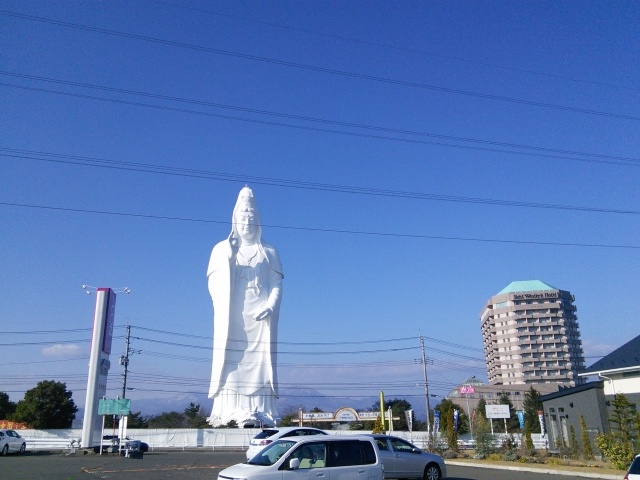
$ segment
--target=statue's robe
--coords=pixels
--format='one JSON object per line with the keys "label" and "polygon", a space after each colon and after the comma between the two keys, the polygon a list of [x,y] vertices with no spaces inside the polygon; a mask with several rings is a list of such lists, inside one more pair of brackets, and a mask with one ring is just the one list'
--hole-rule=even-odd
{"label": "statue's robe", "polygon": [[[237,251],[232,248],[230,238],[217,244],[212,251],[207,272],[209,291],[212,298],[214,309],[214,328],[212,373],[208,398],[215,398],[222,390],[226,388],[225,381],[230,372],[227,363],[230,349],[236,349],[237,345],[229,336],[231,316],[231,302],[232,290],[236,280],[234,276]],[[260,371],[266,371],[265,379],[250,379],[252,383],[260,383],[270,387],[271,395],[277,396],[277,330],[282,293],[280,289],[277,298],[273,299],[270,291],[269,296],[272,301],[265,303],[264,308],[272,308],[273,312],[268,319],[259,321],[268,322],[269,332],[267,341],[262,342],[258,347],[261,352],[261,361],[266,363]],[[277,250],[266,242],[262,241],[257,244],[259,254],[265,256],[271,274],[275,273],[283,277],[281,261]],[[262,385],[256,385],[255,390],[259,389]],[[269,291],[274,287],[269,285]]]}

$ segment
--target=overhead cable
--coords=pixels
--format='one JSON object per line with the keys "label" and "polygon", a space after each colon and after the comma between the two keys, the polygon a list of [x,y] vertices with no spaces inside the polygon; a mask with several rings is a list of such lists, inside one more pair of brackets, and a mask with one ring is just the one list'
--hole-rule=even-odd
{"label": "overhead cable", "polygon": [[56,94],[66,96],[141,107],[205,116],[265,125],[283,127],[316,132],[336,134],[364,138],[414,144],[438,146],[488,152],[502,153],[533,157],[572,160],[584,162],[606,164],[633,166],[637,166],[638,159],[622,160],[604,160],[593,158],[587,158],[556,155],[547,153],[507,150],[502,149],[440,142],[362,133],[353,131],[335,130],[324,128],[278,122],[220,114],[208,112],[137,102],[95,96],[19,85],[0,82],[0,86],[33,91]]}
{"label": "overhead cable", "polygon": [[[640,163],[640,159],[625,157],[544,147],[465,137],[379,126],[327,119],[251,108],[206,101],[133,90],[105,86],[25,74],[0,70],[0,75],[90,89],[157,99],[175,102],[184,103],[269,116],[353,128],[370,130],[382,132],[440,139],[503,147],[514,148],[546,153],[577,156],[603,160],[611,160],[625,162]],[[458,145],[442,144],[436,144],[441,146],[459,147]],[[45,93],[60,93],[65,94],[69,92],[50,91]],[[549,158],[558,158],[553,155]],[[508,153],[519,153],[506,151]]]}
{"label": "overhead cable", "polygon": [[237,58],[299,69],[376,82],[466,96],[532,106],[619,119],[639,121],[640,117],[629,115],[573,107],[536,101],[470,91],[382,77],[294,62],[202,46],[141,35],[78,24],[42,17],[1,10],[0,15],[65,27],[147,42],[182,48]]}
{"label": "overhead cable", "polygon": [[[388,232],[359,231],[342,229],[331,229],[275,225],[262,223],[262,227],[314,232],[332,233],[399,238],[459,241],[486,243],[515,244],[524,245],[553,246],[595,248],[640,250],[640,245],[609,244],[562,242],[551,242],[524,240],[491,239],[483,238],[426,235],[394,233]],[[73,208],[31,204],[25,204],[13,202],[0,202],[0,205],[14,207],[44,210],[73,212],[126,217],[201,223],[220,224],[229,225],[233,222],[215,220],[181,217],[118,212],[98,210]]]}
{"label": "overhead cable", "polygon": [[289,31],[295,31],[323,37],[335,39],[400,51],[468,63],[522,73],[531,74],[551,78],[594,85],[630,90],[638,91],[640,88],[572,77],[533,70],[508,66],[490,62],[486,62],[455,56],[442,54],[382,43],[345,36],[316,31],[297,27],[258,20],[240,16],[222,13],[200,8],[177,4],[159,0],[147,0],[151,2],[209,14],[226,18],[231,18],[262,25],[270,26]]}

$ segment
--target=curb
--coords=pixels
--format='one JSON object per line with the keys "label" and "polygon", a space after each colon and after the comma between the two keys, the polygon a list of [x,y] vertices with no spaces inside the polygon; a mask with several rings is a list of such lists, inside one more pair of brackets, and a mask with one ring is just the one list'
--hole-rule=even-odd
{"label": "curb", "polygon": [[593,478],[613,480],[621,480],[624,474],[623,470],[619,475],[590,472],[579,472],[567,470],[563,470],[539,468],[512,466],[498,465],[491,465],[467,462],[451,461],[445,459],[445,465],[481,468],[504,470],[519,471],[538,473],[564,475],[579,477]]}

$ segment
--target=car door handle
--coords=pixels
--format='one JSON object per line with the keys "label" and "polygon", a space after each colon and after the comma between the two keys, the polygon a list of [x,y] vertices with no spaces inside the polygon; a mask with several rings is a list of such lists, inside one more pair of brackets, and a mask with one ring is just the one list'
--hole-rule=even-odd
{"label": "car door handle", "polygon": [[395,454],[393,455],[397,458],[400,458],[400,455],[399,454]]}
{"label": "car door handle", "polygon": [[364,474],[365,472],[365,470],[363,469],[361,469],[359,470],[358,471],[359,474]]}
{"label": "car door handle", "polygon": [[324,477],[325,474],[322,472],[318,472],[316,473],[317,477]]}

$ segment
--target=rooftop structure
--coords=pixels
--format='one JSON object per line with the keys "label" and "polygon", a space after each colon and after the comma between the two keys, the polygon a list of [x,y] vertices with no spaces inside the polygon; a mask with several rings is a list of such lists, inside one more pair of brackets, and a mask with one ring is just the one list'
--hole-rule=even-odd
{"label": "rooftop structure", "polygon": [[555,383],[573,386],[583,383],[583,379],[578,376],[578,372],[584,370],[584,360],[573,296],[567,291],[561,290],[539,280],[513,282],[487,301],[480,315],[480,319],[488,378],[491,385],[510,385]]}

